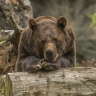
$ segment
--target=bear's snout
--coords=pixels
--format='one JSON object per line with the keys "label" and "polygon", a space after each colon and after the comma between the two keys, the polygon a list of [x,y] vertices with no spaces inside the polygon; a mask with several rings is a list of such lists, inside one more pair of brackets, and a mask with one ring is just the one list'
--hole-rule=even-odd
{"label": "bear's snout", "polygon": [[53,51],[54,50],[49,49],[47,51],[46,49],[45,56],[46,60],[52,62],[50,61],[54,61],[55,55]]}
{"label": "bear's snout", "polygon": [[53,51],[51,50],[47,50],[46,52],[46,56],[49,57],[51,57],[53,55]]}
{"label": "bear's snout", "polygon": [[53,43],[49,43],[45,45],[45,49],[44,56],[45,60],[52,62],[56,60],[58,56],[57,49],[56,50],[56,45]]}
{"label": "bear's snout", "polygon": [[51,50],[46,50],[45,55],[46,53],[46,58],[48,61],[52,61],[53,55],[53,51]]}

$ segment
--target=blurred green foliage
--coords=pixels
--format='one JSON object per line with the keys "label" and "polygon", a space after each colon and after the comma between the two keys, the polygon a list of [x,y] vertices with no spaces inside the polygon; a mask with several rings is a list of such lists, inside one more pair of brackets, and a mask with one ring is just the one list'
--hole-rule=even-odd
{"label": "blurred green foliage", "polygon": [[88,16],[90,17],[88,18],[91,18],[92,22],[90,26],[92,28],[95,30],[96,30],[96,13],[93,14]]}
{"label": "blurred green foliage", "polygon": [[7,42],[5,41],[7,40],[2,40],[1,42],[0,40],[0,45],[1,45]]}

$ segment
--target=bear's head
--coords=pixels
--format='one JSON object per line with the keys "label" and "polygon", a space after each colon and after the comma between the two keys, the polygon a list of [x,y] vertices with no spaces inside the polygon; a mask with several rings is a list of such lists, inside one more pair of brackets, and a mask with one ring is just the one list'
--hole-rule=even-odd
{"label": "bear's head", "polygon": [[32,31],[32,38],[31,42],[33,47],[34,45],[34,49],[33,49],[35,53],[35,56],[36,54],[39,58],[43,58],[47,61],[51,62],[55,61],[58,57],[63,55],[70,50],[73,45],[74,37],[74,32],[71,30],[67,28],[67,19],[65,17],[61,16],[57,19],[53,17],[49,16],[41,16],[35,19],[33,18],[29,19],[29,27]]}

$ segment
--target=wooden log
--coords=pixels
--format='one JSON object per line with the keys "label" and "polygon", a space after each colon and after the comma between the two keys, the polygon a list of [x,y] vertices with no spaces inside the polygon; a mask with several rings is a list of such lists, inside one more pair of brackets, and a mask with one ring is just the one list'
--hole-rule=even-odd
{"label": "wooden log", "polygon": [[[96,68],[91,68],[93,67],[87,68],[81,68],[77,67],[79,68],[71,68],[61,69],[57,71],[45,72],[31,73],[23,72],[9,73],[6,75],[5,82],[5,94],[4,96],[96,96]],[[2,96],[4,95],[0,95],[1,96]],[[13,95],[12,93],[13,91]]]}

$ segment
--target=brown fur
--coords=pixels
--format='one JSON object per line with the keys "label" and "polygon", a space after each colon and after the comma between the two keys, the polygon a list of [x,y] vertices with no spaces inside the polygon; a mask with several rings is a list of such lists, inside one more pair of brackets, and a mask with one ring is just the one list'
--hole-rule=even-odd
{"label": "brown fur", "polygon": [[58,69],[62,67],[66,68],[67,67],[74,67],[76,62],[76,53],[75,42],[75,38],[74,31],[68,25],[67,27],[67,22],[66,18],[62,16],[57,19],[51,16],[41,16],[35,19],[33,19],[33,18],[29,20],[29,27],[28,27],[22,32],[18,49],[18,58],[16,63],[17,65],[17,71],[21,71],[36,72],[37,70],[35,66],[36,65],[38,65],[42,60],[43,64],[44,62],[48,65],[42,68],[44,69],[47,70],[54,70]]}

